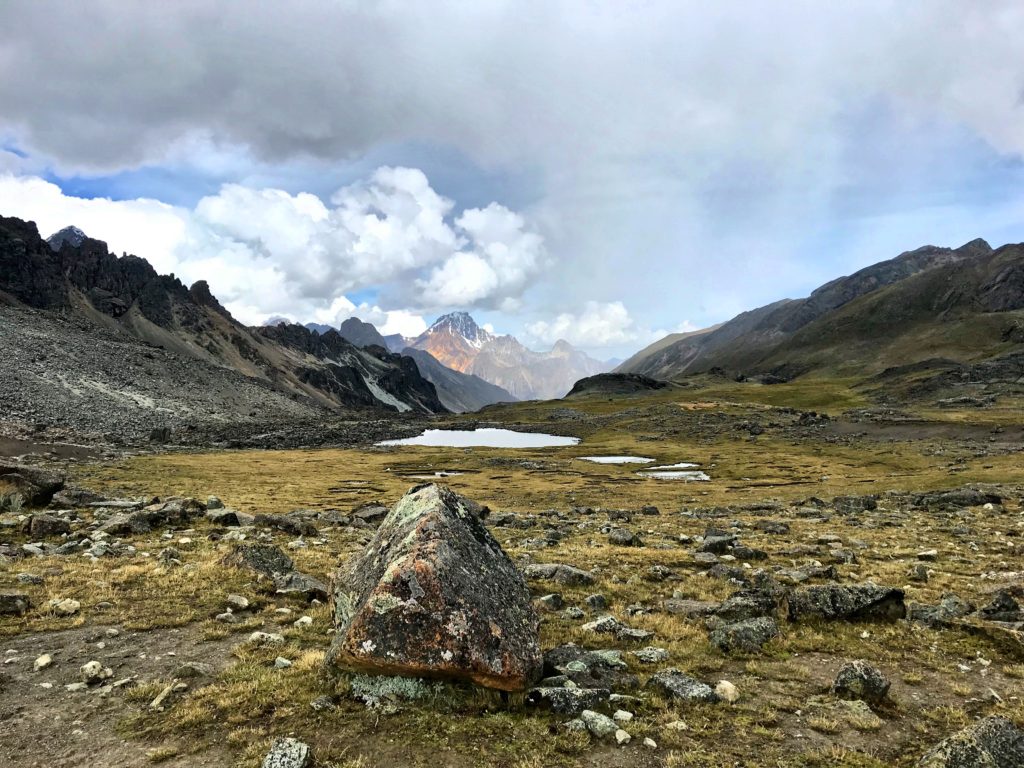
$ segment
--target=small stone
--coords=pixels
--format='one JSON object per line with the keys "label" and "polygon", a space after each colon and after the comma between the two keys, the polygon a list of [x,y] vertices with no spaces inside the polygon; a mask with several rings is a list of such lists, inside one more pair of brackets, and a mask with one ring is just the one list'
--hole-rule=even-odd
{"label": "small stone", "polygon": [[276,669],[285,669],[291,667],[293,663],[288,659],[280,656],[275,659],[274,665]]}
{"label": "small stone", "polygon": [[663,662],[669,659],[669,654],[666,649],[657,647],[650,646],[634,651],[629,652],[640,662],[646,664],[654,664]]}
{"label": "small stone", "polygon": [[619,730],[615,722],[607,716],[591,710],[585,710],[580,714],[580,718],[590,733],[595,737],[599,739],[603,739],[613,735]]}
{"label": "small stone", "polygon": [[617,729],[615,732],[615,737],[617,744],[622,745],[628,744],[631,740],[631,737],[629,733],[622,729]]}
{"label": "small stone", "polygon": [[113,676],[113,671],[109,668],[104,668],[100,662],[94,660],[88,662],[82,666],[80,671],[84,683],[91,685],[97,684]]}
{"label": "small stone", "polygon": [[630,722],[634,716],[633,714],[627,711],[620,709],[613,713],[613,718],[616,722],[621,724]]}
{"label": "small stone", "polygon": [[216,510],[223,509],[224,506],[222,501],[216,496],[210,495],[207,500],[207,510]]}
{"label": "small stone", "polygon": [[922,551],[917,554],[917,559],[923,561],[929,562],[933,562],[937,560],[938,556],[938,551],[935,549],[930,549],[928,550]]}
{"label": "small stone", "polygon": [[194,662],[187,662],[179,666],[174,672],[173,676],[176,678],[188,678],[209,677],[214,673],[214,669],[212,665],[206,663],[192,661]]}
{"label": "small stone", "polygon": [[36,672],[49,668],[53,663],[53,659],[51,655],[47,654],[42,654],[34,661],[34,669]]}
{"label": "small stone", "polygon": [[76,682],[64,686],[66,691],[71,692],[79,692],[87,690],[88,688],[87,684],[83,682]]}
{"label": "small stone", "polygon": [[62,599],[58,598],[49,601],[47,605],[48,611],[54,615],[61,617],[68,617],[73,616],[79,612],[81,605],[77,600],[66,598]]}
{"label": "small stone", "polygon": [[229,594],[226,599],[227,606],[233,610],[242,611],[247,610],[250,606],[250,602],[246,597],[235,594]]}
{"label": "small stone", "polygon": [[237,623],[238,620],[231,611],[227,611],[216,615],[215,620],[220,622],[227,623]]}
{"label": "small stone", "polygon": [[276,739],[262,764],[262,768],[307,768],[311,763],[310,749],[307,744],[291,737]]}
{"label": "small stone", "polygon": [[163,706],[174,690],[174,685],[167,685],[150,703],[149,708],[153,710],[162,710]]}
{"label": "small stone", "polygon": [[248,636],[247,641],[250,644],[265,645],[282,644],[286,641],[282,634],[275,633],[270,633],[259,631],[255,631]]}
{"label": "small stone", "polygon": [[604,610],[607,608],[608,602],[605,596],[601,594],[592,594],[585,598],[585,604],[592,610]]}
{"label": "small stone", "polygon": [[930,577],[929,569],[922,563],[916,563],[910,567],[907,577],[910,581],[919,582],[928,582]]}
{"label": "small stone", "polygon": [[643,746],[649,749],[656,749],[658,745],[654,740],[647,736],[643,741]]}
{"label": "small stone", "polygon": [[716,684],[715,693],[723,700],[730,704],[734,704],[740,698],[740,694],[736,686],[728,680],[721,680]]}
{"label": "small stone", "polygon": [[547,611],[557,611],[562,609],[565,604],[562,595],[557,593],[553,593],[542,596],[536,600],[538,607]]}

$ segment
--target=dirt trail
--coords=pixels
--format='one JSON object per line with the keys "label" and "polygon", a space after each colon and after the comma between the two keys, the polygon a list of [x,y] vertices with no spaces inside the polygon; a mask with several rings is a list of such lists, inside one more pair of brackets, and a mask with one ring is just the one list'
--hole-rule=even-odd
{"label": "dirt trail", "polygon": [[[139,632],[121,630],[117,627],[91,626],[71,630],[23,635],[3,640],[0,670],[0,764],[6,768],[109,768],[124,768],[153,765],[147,754],[154,747],[167,746],[121,736],[117,724],[143,704],[126,701],[127,686],[104,694],[98,685],[79,692],[68,692],[64,686],[81,681],[80,667],[92,659],[113,670],[113,681],[134,677],[138,683],[169,680],[183,663],[199,661],[212,666],[215,674],[230,661],[230,647],[238,638],[211,642],[202,640],[195,626]],[[184,755],[161,762],[166,766],[223,766],[231,763],[231,756],[219,749],[205,749],[201,755]],[[45,670],[33,671],[34,662],[41,654],[51,654],[54,664]],[[192,689],[204,683],[207,678],[184,679]]]}

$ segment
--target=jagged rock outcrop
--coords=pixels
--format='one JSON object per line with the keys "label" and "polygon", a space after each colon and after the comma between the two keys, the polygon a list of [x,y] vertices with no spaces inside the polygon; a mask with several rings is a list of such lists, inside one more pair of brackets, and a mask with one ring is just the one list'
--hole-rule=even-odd
{"label": "jagged rock outcrop", "polygon": [[363,553],[351,561],[335,578],[334,605],[337,633],[328,655],[329,666],[377,674],[459,679],[502,690],[524,690],[539,677],[543,663],[538,641],[539,621],[524,580],[495,539],[463,500],[449,489],[433,484],[413,488],[390,512]]}

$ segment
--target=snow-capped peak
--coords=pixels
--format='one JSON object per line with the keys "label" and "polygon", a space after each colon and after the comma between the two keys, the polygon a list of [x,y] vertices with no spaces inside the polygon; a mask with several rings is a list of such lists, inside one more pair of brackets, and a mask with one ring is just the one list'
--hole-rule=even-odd
{"label": "snow-capped peak", "polygon": [[446,314],[437,319],[426,333],[432,334],[445,332],[460,337],[468,344],[477,349],[481,348],[485,343],[493,339],[493,335],[479,326],[468,312],[459,312]]}

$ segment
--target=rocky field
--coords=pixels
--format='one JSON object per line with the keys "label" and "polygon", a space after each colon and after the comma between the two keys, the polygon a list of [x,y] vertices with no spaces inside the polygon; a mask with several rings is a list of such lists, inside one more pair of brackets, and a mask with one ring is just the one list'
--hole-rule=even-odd
{"label": "rocky field", "polygon": [[[597,395],[492,408],[456,423],[502,425],[580,436],[580,445],[546,450],[400,448],[180,451],[99,457],[65,449],[25,458],[48,469],[37,473],[12,460],[0,467],[5,510],[0,514],[0,762],[5,765],[534,766],[1015,766],[1024,764],[1024,468],[1018,403],[971,410],[880,414],[839,383],[772,386],[719,384],[631,396]],[[711,479],[695,482],[641,476],[638,465],[592,463],[581,456],[645,456],[660,465],[692,462]],[[406,497],[410,488],[437,480],[459,495],[425,489]]]}

